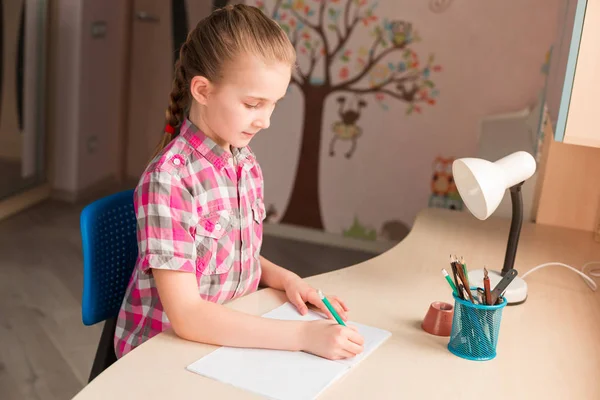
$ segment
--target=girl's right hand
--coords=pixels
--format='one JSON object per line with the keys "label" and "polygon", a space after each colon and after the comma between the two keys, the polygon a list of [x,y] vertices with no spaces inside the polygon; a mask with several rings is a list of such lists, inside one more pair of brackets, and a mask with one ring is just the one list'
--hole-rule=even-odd
{"label": "girl's right hand", "polygon": [[306,321],[302,335],[302,350],[328,359],[335,360],[343,359],[353,357],[363,351],[364,340],[355,327],[349,326],[343,326],[332,320],[328,319],[326,320]]}

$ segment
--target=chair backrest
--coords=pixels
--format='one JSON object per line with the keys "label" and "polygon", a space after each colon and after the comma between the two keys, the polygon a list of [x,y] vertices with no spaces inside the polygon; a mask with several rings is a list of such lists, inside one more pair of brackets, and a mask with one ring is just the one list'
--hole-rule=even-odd
{"label": "chair backrest", "polygon": [[133,202],[133,190],[128,190],[105,197],[94,202],[85,207],[80,216],[80,225],[82,241],[84,268],[84,276],[82,302],[82,318],[85,325],[91,325],[109,318],[117,316],[138,255],[136,232],[136,219]]}

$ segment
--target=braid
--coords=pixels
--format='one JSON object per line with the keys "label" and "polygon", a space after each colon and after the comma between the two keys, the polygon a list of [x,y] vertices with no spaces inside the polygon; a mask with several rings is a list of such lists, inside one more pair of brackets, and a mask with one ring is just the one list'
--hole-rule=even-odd
{"label": "braid", "polygon": [[175,76],[173,82],[172,90],[170,96],[170,101],[165,113],[166,123],[174,128],[179,127],[184,120],[186,110],[189,100],[189,96],[187,88],[184,68],[182,67],[181,58],[175,63]]}
{"label": "braid", "polygon": [[161,152],[164,147],[179,134],[179,128],[185,119],[189,101],[188,87],[185,74],[185,70],[183,66],[183,60],[188,43],[184,43],[180,50],[180,56],[175,65],[175,75],[173,81],[169,104],[165,112],[165,123],[166,125],[165,132],[152,157],[153,158]]}

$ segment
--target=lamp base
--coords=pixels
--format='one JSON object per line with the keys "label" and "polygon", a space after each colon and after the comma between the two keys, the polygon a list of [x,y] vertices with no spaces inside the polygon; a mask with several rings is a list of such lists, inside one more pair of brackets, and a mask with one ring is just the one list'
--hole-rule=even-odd
{"label": "lamp base", "polygon": [[[506,298],[508,305],[517,305],[525,302],[528,292],[527,283],[520,277],[516,276],[508,286],[504,293],[504,298]],[[483,269],[469,271],[468,274],[469,284],[473,287],[484,287],[483,281],[484,275]],[[493,290],[494,288],[502,278],[500,271],[488,270],[488,276],[490,280],[490,289]]]}

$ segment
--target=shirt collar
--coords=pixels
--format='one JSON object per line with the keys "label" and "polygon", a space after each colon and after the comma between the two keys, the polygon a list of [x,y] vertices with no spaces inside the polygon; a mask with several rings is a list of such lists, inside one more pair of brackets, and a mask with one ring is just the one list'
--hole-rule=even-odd
{"label": "shirt collar", "polygon": [[[212,139],[207,136],[196,126],[188,119],[186,118],[180,129],[180,135],[186,139],[200,154],[215,166],[219,170],[225,167],[228,163],[232,155],[214,142]],[[233,155],[239,163],[247,162],[254,164],[256,159],[250,148],[248,146],[241,148],[232,148]]]}

